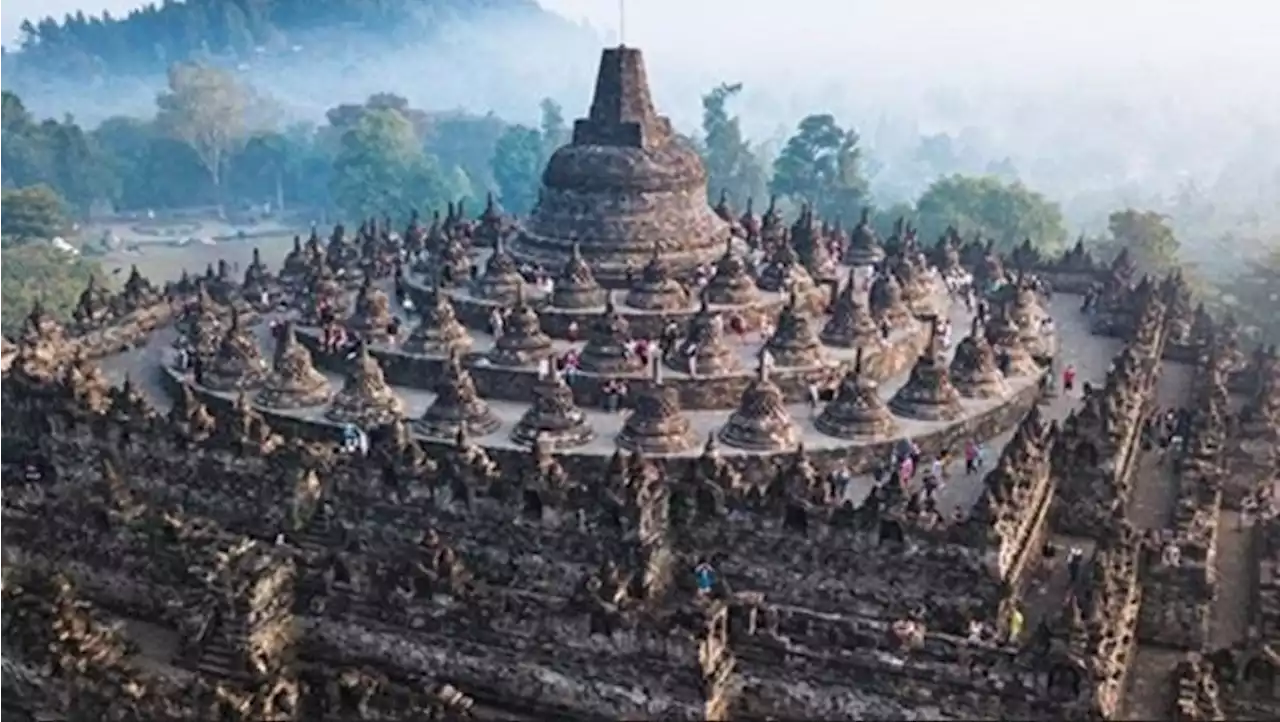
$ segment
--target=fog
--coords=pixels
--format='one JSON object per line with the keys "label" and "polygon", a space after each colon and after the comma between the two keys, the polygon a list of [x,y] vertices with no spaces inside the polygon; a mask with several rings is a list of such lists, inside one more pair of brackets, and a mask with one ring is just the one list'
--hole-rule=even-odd
{"label": "fog", "polygon": [[[799,0],[747,3],[724,0],[632,0],[626,9],[625,42],[644,48],[656,99],[682,130],[696,131],[702,92],[724,80],[746,84],[735,106],[750,137],[775,149],[803,114],[828,111],[863,134],[879,203],[914,198],[940,172],[1014,171],[1028,184],[1059,200],[1078,229],[1100,231],[1108,210],[1131,204],[1172,213],[1194,255],[1208,256],[1209,240],[1230,233],[1247,240],[1280,235],[1280,47],[1271,37],[1280,25],[1280,4],[1224,0],[1212,3],[984,0],[961,4],[851,0]],[[294,58],[257,61],[239,72],[296,117],[318,119],[326,108],[380,91],[394,91],[429,109],[491,110],[512,121],[533,121],[541,96],[555,97],[573,117],[588,105],[598,47],[619,40],[618,0],[539,0],[571,22],[559,23],[495,16],[451,30],[449,44],[382,50],[376,40],[345,34],[306,39]],[[39,113],[72,112],[85,121],[120,112],[150,113],[160,78],[86,92],[67,83],[19,89]],[[12,38],[21,16],[79,9],[122,13],[130,3],[9,0],[4,13],[5,38]],[[921,137],[948,133],[950,146],[921,153]]]}

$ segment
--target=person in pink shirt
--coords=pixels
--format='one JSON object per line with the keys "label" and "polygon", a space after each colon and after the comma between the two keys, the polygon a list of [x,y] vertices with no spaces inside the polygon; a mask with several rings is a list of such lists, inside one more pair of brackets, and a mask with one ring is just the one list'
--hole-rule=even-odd
{"label": "person in pink shirt", "polygon": [[901,460],[899,468],[900,476],[905,484],[906,483],[913,478],[915,468],[914,462],[912,458],[909,456]]}

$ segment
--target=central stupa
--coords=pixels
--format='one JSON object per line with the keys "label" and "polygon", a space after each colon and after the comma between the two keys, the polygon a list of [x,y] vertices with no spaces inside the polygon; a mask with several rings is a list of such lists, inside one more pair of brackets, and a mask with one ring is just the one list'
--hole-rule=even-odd
{"label": "central stupa", "polygon": [[705,169],[696,151],[673,131],[669,119],[656,113],[650,95],[642,54],[636,48],[620,47],[603,50],[589,117],[575,121],[572,142],[553,153],[544,172],[539,200],[525,226],[510,245],[510,254],[520,261],[537,263],[554,273],[574,255],[575,244],[598,280],[606,286],[623,287],[629,270],[637,274],[658,253],[672,273],[683,276],[701,264],[714,262],[722,255],[730,228],[715,215],[708,202]]}

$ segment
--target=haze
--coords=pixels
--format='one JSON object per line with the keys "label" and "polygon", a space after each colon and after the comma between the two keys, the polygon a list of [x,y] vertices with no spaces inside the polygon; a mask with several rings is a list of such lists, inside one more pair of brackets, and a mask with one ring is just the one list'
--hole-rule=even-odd
{"label": "haze", "polygon": [[[873,183],[879,202],[912,198],[940,171],[938,161],[922,162],[920,136],[951,134],[954,172],[983,172],[1006,158],[1025,182],[1061,200],[1077,226],[1097,230],[1108,208],[1131,203],[1163,210],[1173,202],[1209,205],[1214,220],[1189,233],[1265,236],[1280,226],[1280,49],[1271,36],[1280,24],[1280,5],[1230,0],[1208,3],[1171,3],[1154,0],[1036,2],[993,0],[965,3],[810,0],[750,3],[721,0],[632,0],[627,9],[625,42],[644,48],[657,101],[678,126],[690,133],[698,128],[701,94],[720,81],[741,81],[747,87],[735,107],[751,137],[775,146],[802,115],[827,111],[859,130],[877,169]],[[244,76],[299,116],[319,119],[325,108],[384,90],[396,92],[429,109],[493,110],[511,120],[534,120],[540,96],[556,97],[574,117],[587,105],[599,44],[618,42],[617,0],[540,0],[545,7],[591,27],[589,34],[527,27],[498,17],[478,28],[458,28],[453,47],[383,52],[367,41],[320,62],[307,58],[305,76],[286,66],[254,68]],[[117,112],[150,113],[155,83],[88,103],[61,89],[31,100],[39,113],[74,112],[84,121]],[[3,19],[5,37],[13,38],[22,16],[73,11],[125,13],[133,3],[9,0]]]}

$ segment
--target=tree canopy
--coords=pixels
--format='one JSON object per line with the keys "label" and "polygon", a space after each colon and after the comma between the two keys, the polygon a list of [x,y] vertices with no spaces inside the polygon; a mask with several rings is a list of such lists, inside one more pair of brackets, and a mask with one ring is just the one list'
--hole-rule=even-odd
{"label": "tree canopy", "polygon": [[419,42],[433,38],[447,22],[495,9],[510,17],[544,13],[533,0],[488,0],[482,4],[466,0],[382,0],[374,4],[355,0],[254,0],[235,2],[224,0],[189,0],[182,2],[149,3],[118,18],[107,12],[98,17],[78,11],[58,20],[52,17],[25,20],[21,26],[21,51],[6,60],[18,60],[23,66],[72,76],[101,72],[112,74],[150,74],[164,71],[171,63],[220,57],[249,57],[263,53],[284,53],[292,51],[300,37],[310,32],[340,26],[378,33],[386,43]]}
{"label": "tree canopy", "polygon": [[702,139],[701,149],[708,177],[708,194],[713,198],[723,191],[740,204],[751,198],[762,198],[768,193],[767,172],[752,146],[744,137],[738,117],[728,114],[728,102],[742,90],[742,84],[722,84],[703,96]]}
{"label": "tree canopy", "polygon": [[20,188],[5,188],[0,195],[0,227],[0,235],[4,248],[22,246],[41,241],[47,241],[60,236],[66,226],[65,205],[61,197],[45,184]]}
{"label": "tree canopy", "polygon": [[412,122],[398,111],[389,107],[365,112],[355,126],[343,134],[333,168],[331,194],[338,208],[350,219],[376,217],[385,213],[406,216],[415,209],[439,207],[457,196],[458,184],[441,172],[435,159],[426,154],[418,140]]}
{"label": "tree canopy", "polygon": [[862,172],[858,133],[842,128],[831,114],[809,115],[801,120],[796,133],[789,139],[774,163],[770,191],[798,203],[809,203],[817,216],[832,219],[855,219],[869,197],[869,184]]}
{"label": "tree canopy", "polygon": [[1127,248],[1140,268],[1151,271],[1161,271],[1169,269],[1177,263],[1180,245],[1165,215],[1152,211],[1141,211],[1130,208],[1112,213],[1108,220],[1108,229],[1111,235],[1110,243],[1119,248]]}
{"label": "tree canopy", "polygon": [[65,320],[75,306],[90,277],[101,272],[99,266],[90,260],[58,249],[48,243],[33,243],[20,247],[5,247],[1,253],[5,273],[0,278],[0,322],[6,335],[16,330],[35,302],[40,301],[49,312]]}
{"label": "tree canopy", "polygon": [[1067,236],[1063,215],[1058,205],[1018,182],[1006,182],[992,176],[973,176],[951,175],[937,180],[926,189],[916,204],[916,215],[921,235],[928,240],[939,237],[949,225],[964,234],[981,233],[983,237],[994,240],[998,248],[1009,250],[1027,239],[1041,248],[1052,249],[1062,244]]}

